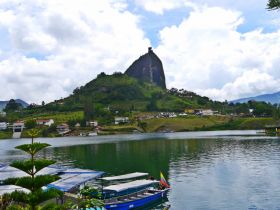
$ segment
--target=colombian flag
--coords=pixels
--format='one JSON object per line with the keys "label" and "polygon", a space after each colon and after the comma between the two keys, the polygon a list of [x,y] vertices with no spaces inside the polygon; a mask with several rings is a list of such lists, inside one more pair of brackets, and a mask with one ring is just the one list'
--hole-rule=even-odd
{"label": "colombian flag", "polygon": [[161,171],[160,173],[160,184],[167,188],[171,188],[170,187],[167,183],[167,182],[164,177]]}

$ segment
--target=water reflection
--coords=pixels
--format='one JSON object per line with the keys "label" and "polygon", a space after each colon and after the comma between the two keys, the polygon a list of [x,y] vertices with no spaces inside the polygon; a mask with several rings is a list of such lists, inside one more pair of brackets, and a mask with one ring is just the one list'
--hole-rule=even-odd
{"label": "water reflection", "polygon": [[[45,150],[40,155],[47,158],[54,158],[59,162],[65,164],[79,167],[105,171],[115,175],[124,173],[128,173],[138,171],[148,172],[154,177],[159,178],[159,172],[162,171],[166,176],[171,185],[172,189],[168,195],[169,201],[154,208],[160,209],[171,204],[171,209],[280,209],[280,167],[279,163],[280,159],[280,143],[278,138],[233,136],[229,137],[215,137],[199,139],[171,139],[169,135],[168,138],[153,139],[153,138],[138,141],[122,140],[111,141],[101,140],[97,143],[82,145],[55,147]],[[22,154],[14,150],[7,150],[5,156],[6,160],[14,157],[23,158]]]}

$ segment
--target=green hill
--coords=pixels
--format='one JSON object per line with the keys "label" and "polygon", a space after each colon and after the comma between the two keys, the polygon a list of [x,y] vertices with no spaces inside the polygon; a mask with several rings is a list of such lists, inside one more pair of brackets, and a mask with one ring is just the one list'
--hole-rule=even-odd
{"label": "green hill", "polygon": [[187,108],[198,108],[202,106],[198,102],[204,100],[209,103],[209,100],[198,96],[193,93],[192,99],[178,96],[167,90],[161,88],[151,83],[142,82],[125,74],[119,73],[115,73],[112,75],[106,75],[102,73],[97,76],[97,78],[91,81],[84,86],[75,89],[69,97],[54,102],[46,105],[46,109],[53,110],[69,111],[78,110],[82,110],[87,106],[92,104],[98,107],[109,108],[110,110],[121,111],[132,111],[130,110],[139,111],[182,111]]}

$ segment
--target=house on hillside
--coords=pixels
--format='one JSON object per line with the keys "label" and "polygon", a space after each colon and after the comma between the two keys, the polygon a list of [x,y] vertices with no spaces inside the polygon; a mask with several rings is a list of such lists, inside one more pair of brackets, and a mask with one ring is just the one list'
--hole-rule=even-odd
{"label": "house on hillside", "polygon": [[188,116],[188,114],[186,113],[179,113],[178,115],[182,117],[184,116]]}
{"label": "house on hillside", "polygon": [[57,132],[62,135],[67,133],[70,132],[69,125],[65,123],[58,125],[57,128]]}
{"label": "house on hillside", "polygon": [[201,115],[204,116],[213,116],[214,115],[214,111],[210,109],[204,109],[206,110],[201,110]]}
{"label": "house on hillside", "polygon": [[129,123],[130,122],[128,117],[115,117],[115,125],[126,123]]}
{"label": "house on hillside", "polygon": [[87,121],[86,124],[87,126],[92,127],[97,127],[98,126],[98,122],[96,121]]}
{"label": "house on hillside", "polygon": [[177,117],[177,114],[173,112],[162,112],[158,114],[157,113],[156,118],[173,118]]}
{"label": "house on hillside", "polygon": [[37,125],[42,125],[49,126],[50,127],[53,123],[54,125],[54,120],[52,119],[37,119],[36,122]]}
{"label": "house on hillside", "polygon": [[218,112],[216,111],[214,111],[210,109],[198,109],[200,110],[195,110],[196,115],[207,116],[212,116],[216,114],[218,114]]}
{"label": "house on hillside", "polygon": [[6,130],[8,126],[6,122],[0,122],[0,130]]}

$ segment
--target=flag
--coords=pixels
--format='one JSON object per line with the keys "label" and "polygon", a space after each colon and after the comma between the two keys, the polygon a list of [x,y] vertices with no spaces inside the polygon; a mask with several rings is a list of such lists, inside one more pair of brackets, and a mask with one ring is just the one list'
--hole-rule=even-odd
{"label": "flag", "polygon": [[160,184],[167,188],[171,188],[170,187],[164,177],[161,171],[160,173]]}

